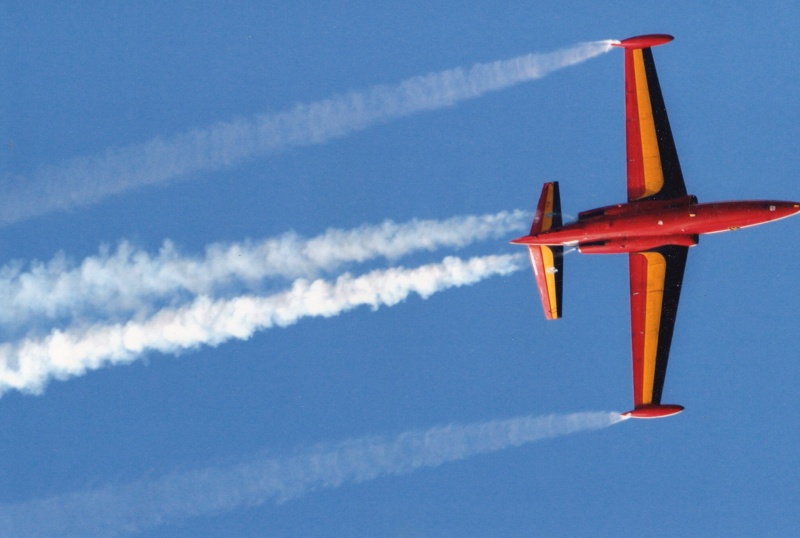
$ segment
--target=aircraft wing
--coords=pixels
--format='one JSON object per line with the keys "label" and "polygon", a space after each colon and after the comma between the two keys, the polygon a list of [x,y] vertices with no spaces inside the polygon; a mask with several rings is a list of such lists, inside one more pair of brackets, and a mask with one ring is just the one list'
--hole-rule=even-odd
{"label": "aircraft wing", "polygon": [[677,198],[687,194],[653,58],[651,47],[672,40],[672,36],[654,35],[625,40],[616,45],[624,48],[627,163],[627,183],[628,201],[650,199],[655,200]]}
{"label": "aircraft wing", "polygon": [[670,348],[688,251],[688,247],[668,245],[645,251],[629,253],[630,282],[634,401],[636,409],[660,405]]}

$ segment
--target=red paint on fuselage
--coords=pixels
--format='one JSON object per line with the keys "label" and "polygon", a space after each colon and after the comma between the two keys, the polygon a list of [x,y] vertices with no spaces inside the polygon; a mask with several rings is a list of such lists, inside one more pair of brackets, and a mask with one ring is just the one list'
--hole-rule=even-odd
{"label": "red paint on fuselage", "polygon": [[[551,230],[514,239],[511,243],[539,245],[572,245],[584,243],[617,242],[630,239],[645,238],[649,242],[660,237],[665,238],[663,244],[673,244],[678,237],[722,232],[756,225],[788,217],[800,212],[800,204],[796,202],[778,201],[740,201],[697,204],[693,196],[674,200],[635,202],[600,208],[580,213],[579,220]],[[622,248],[617,252],[629,252]]]}

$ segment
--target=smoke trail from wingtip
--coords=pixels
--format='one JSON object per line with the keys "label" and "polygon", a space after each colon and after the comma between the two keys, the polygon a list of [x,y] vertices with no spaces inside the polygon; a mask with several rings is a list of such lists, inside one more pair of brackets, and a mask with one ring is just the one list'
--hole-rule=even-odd
{"label": "smoke trail from wingtip", "polygon": [[77,158],[57,165],[40,168],[29,177],[6,174],[0,180],[3,195],[0,199],[0,225],[5,225],[54,211],[91,205],[113,195],[144,186],[164,183],[199,172],[216,170],[239,164],[249,159],[282,151],[288,148],[323,143],[372,126],[422,111],[442,108],[523,82],[541,78],[554,71],[577,64],[608,51],[611,47],[610,40],[580,44],[550,53],[530,54],[508,60],[477,64],[467,69],[457,68],[408,79],[396,85],[382,85],[308,104],[300,104],[289,110],[221,123],[208,127],[125,147],[108,149],[104,154]]}
{"label": "smoke trail from wingtip", "polygon": [[330,229],[314,238],[302,238],[292,232],[264,240],[210,244],[202,256],[184,256],[172,242],[166,241],[156,255],[122,242],[113,253],[106,249],[75,264],[68,262],[62,254],[47,263],[33,262],[24,271],[21,263],[13,263],[0,268],[0,327],[12,329],[37,323],[102,317],[108,321],[135,316],[146,316],[165,302],[185,301],[200,295],[214,296],[221,290],[233,286],[242,289],[253,289],[265,278],[310,278],[339,269],[344,264],[360,263],[379,257],[392,261],[416,251],[433,251],[443,247],[460,248],[477,241],[501,237],[524,226],[529,218],[528,213],[519,210],[472,216],[460,216],[442,220],[413,220],[399,224],[388,220],[378,225],[364,225],[350,230]]}
{"label": "smoke trail from wingtip", "polygon": [[511,274],[522,266],[521,255],[476,256],[467,260],[448,256],[440,262],[409,269],[398,267],[373,271],[357,277],[345,273],[334,281],[297,279],[288,291],[266,297],[249,295],[216,300],[203,296],[180,308],[164,308],[148,319],[55,330],[43,338],[30,337],[14,343],[0,344],[0,394],[11,389],[39,393],[49,380],[73,377],[106,365],[130,362],[148,352],[175,353],[205,345],[216,346],[231,339],[249,339],[256,331],[291,325],[306,317],[331,317],[361,306],[379,307],[396,305],[413,293],[425,298],[449,288],[473,284],[491,276]]}
{"label": "smoke trail from wingtip", "polygon": [[307,495],[317,490],[361,483],[385,476],[407,474],[422,468],[434,468],[443,464],[551,438],[608,427],[622,420],[617,412],[585,412],[542,416],[527,416],[462,425],[454,424],[432,428],[425,431],[407,431],[393,438],[368,437],[332,444],[321,444],[288,457],[260,458],[229,467],[216,467],[169,474],[157,480],[144,479],[124,485],[112,486],[21,503],[0,505],[0,535],[22,538],[50,536],[110,536],[135,533],[164,524],[174,523],[193,517],[219,514],[238,509],[258,506],[270,501],[280,503]]}

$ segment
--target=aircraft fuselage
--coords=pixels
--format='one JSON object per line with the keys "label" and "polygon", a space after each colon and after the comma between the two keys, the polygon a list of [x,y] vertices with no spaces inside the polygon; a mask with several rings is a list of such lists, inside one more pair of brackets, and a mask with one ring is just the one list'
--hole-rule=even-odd
{"label": "aircraft fuselage", "polygon": [[554,245],[577,246],[582,253],[593,254],[636,252],[664,245],[692,246],[697,244],[698,235],[722,232],[756,225],[788,217],[800,212],[800,203],[795,202],[766,200],[721,202],[698,204],[694,196],[687,196],[679,199],[642,201],[620,204],[598,208],[580,213],[578,220],[553,229],[515,239],[511,243],[537,245]]}

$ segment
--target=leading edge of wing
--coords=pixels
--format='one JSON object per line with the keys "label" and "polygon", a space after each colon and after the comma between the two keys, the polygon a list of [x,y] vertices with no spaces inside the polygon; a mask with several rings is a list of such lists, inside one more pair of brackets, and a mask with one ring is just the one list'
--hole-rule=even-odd
{"label": "leading edge of wing", "polygon": [[663,34],[655,34],[625,39],[616,46],[624,47],[625,63],[625,92],[628,194],[628,201],[650,199],[669,199],[683,196],[687,194],[652,53],[651,47],[670,41],[673,37]]}
{"label": "leading edge of wing", "polygon": [[635,411],[661,407],[661,400],[687,256],[688,247],[667,245],[646,251],[629,253],[631,308],[632,357],[634,401]]}

